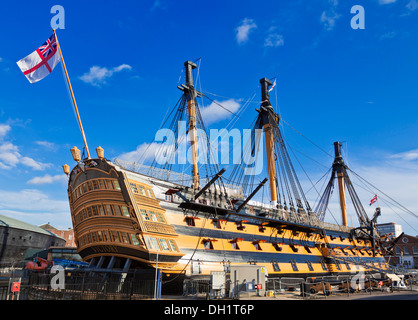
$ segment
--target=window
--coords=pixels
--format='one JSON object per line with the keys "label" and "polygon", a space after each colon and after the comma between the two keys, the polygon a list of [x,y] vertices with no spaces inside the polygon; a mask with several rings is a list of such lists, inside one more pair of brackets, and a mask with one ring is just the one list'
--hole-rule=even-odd
{"label": "window", "polygon": [[122,243],[130,244],[129,238],[127,233],[125,232],[120,232]]}
{"label": "window", "polygon": [[170,239],[167,240],[170,247],[172,251],[178,251],[177,247],[174,240]]}
{"label": "window", "polygon": [[413,246],[412,249],[413,247],[413,253],[416,254],[418,253],[418,249],[417,246]]}
{"label": "window", "polygon": [[239,248],[238,241],[242,239],[235,239],[230,241],[232,249],[239,250]]}
{"label": "window", "polygon": [[132,233],[130,234],[131,240],[133,245],[140,245],[140,243],[136,235]]}
{"label": "window", "polygon": [[173,202],[173,200],[172,195],[165,195],[165,200],[169,202]]}
{"label": "window", "polygon": [[164,239],[158,239],[159,240],[160,248],[161,246],[162,250],[166,250],[168,251],[170,250],[166,240]]}
{"label": "window", "polygon": [[327,271],[328,269],[326,263],[323,261],[321,261],[321,265],[324,271]]}
{"label": "window", "polygon": [[282,247],[277,243],[273,243],[273,247],[274,247],[276,251],[282,251]]}
{"label": "window", "polygon": [[189,226],[195,226],[195,221],[194,221],[195,219],[191,217],[186,217],[185,220],[186,220],[186,224]]}
{"label": "window", "polygon": [[337,270],[341,270],[341,268],[340,264],[338,260],[334,260]]}
{"label": "window", "polygon": [[111,231],[113,240],[115,242],[121,242],[119,235],[120,234],[116,231]]}
{"label": "window", "polygon": [[312,265],[311,261],[307,260],[306,262],[308,266],[309,271],[314,271],[314,269]]}
{"label": "window", "polygon": [[345,262],[345,263],[347,270],[351,270],[350,264],[347,262]]}
{"label": "window", "polygon": [[266,229],[263,225],[259,225],[258,228],[260,233],[264,233],[265,229]]}
{"label": "window", "polygon": [[122,211],[123,215],[128,217],[130,216],[128,208],[125,206],[120,207],[122,208]]}
{"label": "window", "polygon": [[118,182],[119,181],[113,180],[113,184],[115,189],[117,190],[121,190],[120,186]]}
{"label": "window", "polygon": [[147,189],[149,188],[146,189],[149,195],[149,197],[154,198],[155,200],[155,196],[152,189]]}
{"label": "window", "polygon": [[149,216],[150,216],[152,221],[156,221],[158,222],[157,216],[156,215],[154,211],[148,211]]}
{"label": "window", "polygon": [[137,188],[136,184],[132,183],[130,183],[131,188],[134,194],[139,194],[139,192]]}
{"label": "window", "polygon": [[139,188],[139,192],[142,196],[146,196],[145,190],[144,187],[140,186],[138,186]]}
{"label": "window", "polygon": [[297,268],[297,264],[295,260],[290,260],[290,261],[293,271],[299,271],[298,266]]}
{"label": "window", "polygon": [[120,216],[122,215],[120,207],[118,205],[114,205],[113,208],[116,216]]}
{"label": "window", "polygon": [[106,215],[113,215],[112,206],[108,204],[106,206],[105,204],[106,211]]}
{"label": "window", "polygon": [[166,221],[162,213],[161,213],[157,211],[156,214],[158,218],[159,221],[163,223],[166,223]]}
{"label": "window", "polygon": [[140,209],[142,216],[144,220],[150,220],[150,219],[146,211],[147,210],[141,209]]}
{"label": "window", "polygon": [[150,239],[151,249],[159,250],[160,249],[158,243],[157,239],[152,237]]}
{"label": "window", "polygon": [[277,271],[281,271],[281,269],[280,269],[278,261],[274,261],[272,262],[273,270],[277,272]]}
{"label": "window", "polygon": [[236,223],[237,227],[237,230],[239,230],[243,231],[245,228],[244,224],[243,226],[244,221],[241,221]]}
{"label": "window", "polygon": [[261,252],[262,249],[260,245],[260,242],[258,241],[254,241],[253,244],[256,250],[260,250]]}
{"label": "window", "polygon": [[213,223],[213,227],[217,229],[221,229],[221,224],[219,219],[214,219],[212,221]]}
{"label": "window", "polygon": [[209,240],[205,239],[207,240],[203,240],[203,244],[205,249],[210,249],[210,250],[214,249],[213,244],[212,245],[213,240]]}
{"label": "window", "polygon": [[404,248],[404,254],[409,254],[409,249],[406,245]]}

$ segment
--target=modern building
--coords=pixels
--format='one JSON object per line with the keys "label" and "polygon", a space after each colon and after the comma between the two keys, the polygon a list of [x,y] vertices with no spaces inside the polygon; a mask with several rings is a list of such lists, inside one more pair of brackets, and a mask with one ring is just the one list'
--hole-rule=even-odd
{"label": "modern building", "polygon": [[383,224],[377,224],[376,226],[378,231],[381,236],[386,235],[388,235],[388,240],[392,240],[396,238],[402,234],[402,226],[395,223],[385,223]]}
{"label": "modern building", "polygon": [[40,227],[53,233],[60,237],[64,238],[66,241],[65,247],[76,247],[76,245],[74,239],[74,232],[72,228],[68,228],[67,230],[61,230],[56,228],[49,224],[49,221],[48,223],[40,226]]}

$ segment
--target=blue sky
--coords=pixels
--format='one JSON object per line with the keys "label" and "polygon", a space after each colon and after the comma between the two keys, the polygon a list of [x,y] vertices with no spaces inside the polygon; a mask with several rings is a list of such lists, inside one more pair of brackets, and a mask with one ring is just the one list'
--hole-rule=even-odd
{"label": "blue sky", "polygon": [[[416,183],[418,179],[418,77],[418,0],[393,0],[345,1],[329,0],[301,1],[186,1],[148,0],[116,2],[106,1],[19,2],[3,4],[0,16],[1,37],[0,62],[0,213],[38,225],[48,222],[60,228],[71,227],[66,190],[66,179],[61,167],[64,163],[74,166],[69,149],[75,145],[81,149],[83,144],[60,66],[38,83],[30,84],[15,63],[35,50],[51,35],[51,6],[59,4],[65,8],[65,29],[57,31],[83,123],[91,154],[98,145],[103,146],[107,158],[135,159],[153,139],[168,108],[175,104],[181,92],[176,88],[182,78],[183,61],[199,59],[199,71],[202,90],[219,95],[211,97],[238,113],[243,106],[242,99],[248,99],[255,94],[254,102],[243,111],[240,127],[244,128],[256,117],[255,110],[260,99],[259,78],[277,78],[277,86],[271,94],[272,102],[285,121],[323,149],[332,154],[333,141],[343,141],[344,154],[352,169],[413,212],[418,213],[418,197]],[[332,159],[284,124],[290,142],[294,141],[311,157],[324,165],[318,165],[301,154],[300,161],[305,163],[313,181],[317,181],[332,163]],[[418,220],[382,202],[384,210],[381,222],[398,222],[408,234],[418,235]],[[230,119],[207,101],[203,107],[211,118],[209,127],[224,128]],[[353,5],[363,5],[365,12],[365,29],[352,29],[350,23],[353,15],[350,10]],[[366,206],[372,195],[358,190]]]}

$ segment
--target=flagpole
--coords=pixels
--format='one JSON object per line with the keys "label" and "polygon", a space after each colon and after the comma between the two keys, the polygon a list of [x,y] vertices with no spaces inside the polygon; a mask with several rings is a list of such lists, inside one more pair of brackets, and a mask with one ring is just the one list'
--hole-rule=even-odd
{"label": "flagpole", "polygon": [[87,154],[87,157],[90,158],[90,154],[87,143],[80,117],[75,98],[67,71],[62,53],[57,36],[54,28],[53,30],[57,44],[61,59],[64,69],[69,87],[71,94],[76,113],[78,121],[83,138]]}

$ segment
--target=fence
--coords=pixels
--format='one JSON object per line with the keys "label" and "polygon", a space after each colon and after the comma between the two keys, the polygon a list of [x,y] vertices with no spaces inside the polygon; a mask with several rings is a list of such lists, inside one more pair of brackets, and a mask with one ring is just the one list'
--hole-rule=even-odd
{"label": "fence", "polygon": [[[53,275],[46,273],[32,272],[23,278],[11,278],[0,283],[0,300],[137,300],[152,299],[160,292],[160,287],[156,285],[156,281],[148,275],[129,273],[123,276],[120,274],[97,274],[90,272],[79,272],[67,273],[62,288],[56,288],[60,286],[50,284]],[[20,288],[16,292],[12,292],[12,283],[16,281],[20,284]]]}

